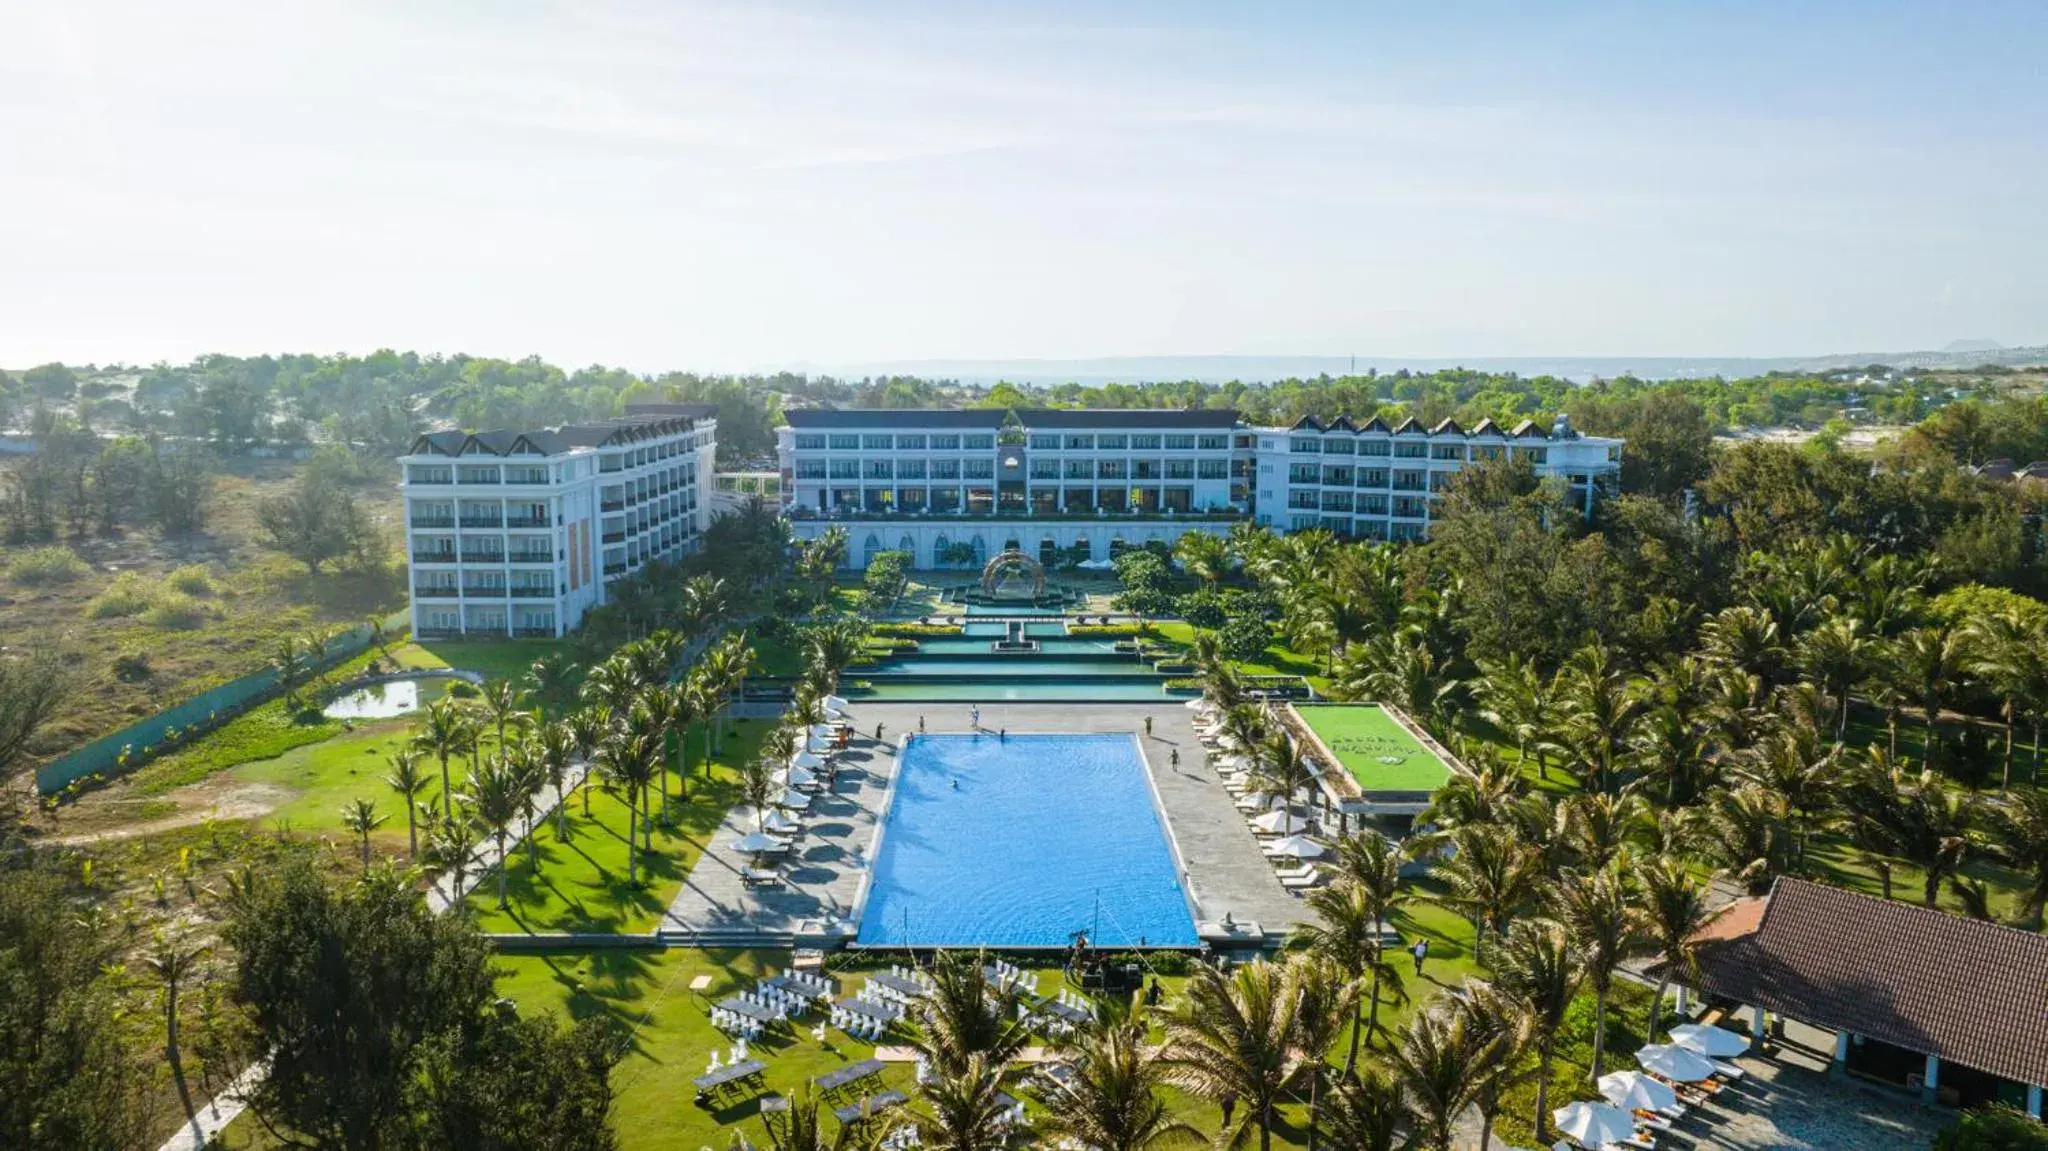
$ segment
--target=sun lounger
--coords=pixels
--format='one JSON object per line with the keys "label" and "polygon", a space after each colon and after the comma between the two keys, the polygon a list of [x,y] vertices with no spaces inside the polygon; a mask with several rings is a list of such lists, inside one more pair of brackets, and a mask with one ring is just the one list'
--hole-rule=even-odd
{"label": "sun lounger", "polygon": [[1309,890],[1322,886],[1328,881],[1319,873],[1311,876],[1282,880],[1282,887],[1291,891]]}
{"label": "sun lounger", "polygon": [[[1305,864],[1298,867],[1277,869],[1275,873],[1276,877],[1284,881],[1291,878],[1301,878],[1317,874],[1318,868],[1312,864]],[[1280,857],[1268,857],[1277,863]]]}
{"label": "sun lounger", "polygon": [[1746,1073],[1741,1067],[1727,1062],[1715,1060],[1711,1062],[1717,1075],[1725,1079],[1733,1081],[1742,1079]]}
{"label": "sun lounger", "polygon": [[744,884],[749,887],[780,886],[785,882],[781,872],[773,868],[749,868],[744,871],[742,876]]}

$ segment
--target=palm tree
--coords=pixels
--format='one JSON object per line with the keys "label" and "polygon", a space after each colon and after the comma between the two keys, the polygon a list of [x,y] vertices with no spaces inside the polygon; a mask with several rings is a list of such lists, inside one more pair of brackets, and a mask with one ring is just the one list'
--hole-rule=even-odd
{"label": "palm tree", "polygon": [[1463,684],[1451,674],[1449,663],[1419,637],[1405,630],[1399,633],[1383,635],[1360,647],[1361,656],[1348,660],[1337,669],[1338,686],[1344,698],[1373,699],[1394,704],[1426,727],[1437,731],[1451,711]]}
{"label": "palm tree", "polygon": [[1449,780],[1432,795],[1429,807],[1416,823],[1446,828],[1472,824],[1505,824],[1512,820],[1515,806],[1526,790],[1525,780],[1519,771],[1500,762],[1489,744],[1475,745],[1465,762],[1452,762]]}
{"label": "palm tree", "polygon": [[555,709],[566,709],[574,699],[581,669],[565,651],[556,650],[546,653],[535,659],[522,678],[526,698],[543,718],[559,718]]}
{"label": "palm tree", "polygon": [[1953,626],[1943,624],[1914,629],[1901,635],[1893,647],[1893,656],[1898,674],[1920,703],[1925,719],[1925,743],[1922,766],[1931,766],[1937,745],[1936,726],[1940,710],[1968,668],[1971,654],[1964,633]]}
{"label": "palm tree", "polygon": [[[1364,829],[1338,841],[1336,853],[1337,885],[1311,892],[1307,900],[1317,919],[1298,926],[1299,938],[1310,951],[1338,964],[1366,985],[1364,1039],[1374,1037],[1383,986],[1391,986],[1394,1003],[1404,1002],[1407,997],[1397,968],[1385,961],[1384,936],[1387,919],[1395,908],[1409,900],[1402,886],[1402,852],[1392,841],[1375,830]],[[1354,1073],[1361,1036],[1355,1011],[1351,1039],[1343,1070],[1346,1075]]]}
{"label": "palm tree", "polygon": [[1789,814],[1783,799],[1759,786],[1747,785],[1714,793],[1705,805],[1690,812],[1691,838],[1704,858],[1743,886],[1750,896],[1767,893],[1774,879],[1792,867],[1793,843]]}
{"label": "palm tree", "polygon": [[410,747],[436,755],[440,765],[442,784],[442,814],[444,819],[453,819],[452,802],[453,791],[449,769],[450,756],[465,754],[474,746],[477,738],[476,725],[457,699],[445,697],[431,702],[422,715],[422,721],[411,737]]}
{"label": "palm tree", "polygon": [[367,874],[370,862],[369,834],[385,822],[386,817],[376,813],[374,801],[358,798],[343,807],[341,813],[343,826],[359,838],[362,870]]}
{"label": "palm tree", "polygon": [[1323,1087],[1330,1071],[1325,1057],[1348,1022],[1356,1025],[1359,984],[1348,970],[1312,954],[1292,958],[1287,967],[1297,986],[1298,1003],[1295,1012],[1297,1058],[1307,1082],[1308,1100],[1307,1127],[1307,1149],[1313,1151],[1317,1148]]}
{"label": "palm tree", "polygon": [[[600,705],[571,712],[566,721],[578,757],[591,761],[598,746],[614,728],[610,711]],[[590,788],[587,784],[578,788],[582,801],[582,815],[587,820],[590,816]]]}
{"label": "palm tree", "polygon": [[196,974],[200,960],[209,949],[206,945],[188,945],[168,938],[160,931],[155,934],[152,947],[143,955],[143,961],[164,985],[164,1017],[166,1040],[165,1052],[189,1123],[197,1123],[182,1065],[182,1055],[179,1040],[179,1017],[180,995],[186,983]]}
{"label": "palm tree", "polygon": [[1256,747],[1250,790],[1259,795],[1279,798],[1291,809],[1297,794],[1315,787],[1316,773],[1286,731],[1276,730],[1261,744]]}
{"label": "palm tree", "polygon": [[1817,684],[1837,701],[1834,729],[1837,741],[1845,735],[1852,688],[1866,675],[1874,660],[1877,642],[1865,634],[1861,620],[1851,616],[1836,616],[1800,637],[1797,647],[1799,665]]}
{"label": "palm tree", "polygon": [[1528,1079],[1524,1058],[1533,1037],[1533,1021],[1523,1002],[1495,985],[1474,979],[1455,992],[1450,1004],[1462,1020],[1472,1040],[1497,1044],[1497,1057],[1486,1066],[1474,1069],[1477,1085],[1472,1106],[1481,1116],[1480,1148],[1491,1148],[1493,1126],[1509,1092]]}
{"label": "palm tree", "polygon": [[1846,792],[1845,803],[1853,838],[1867,849],[1904,859],[1923,870],[1923,904],[1935,909],[1942,881],[1959,872],[1973,852],[1972,835],[1980,821],[1973,798],[1943,783],[1933,771],[1923,771],[1917,775],[1868,768]]}
{"label": "palm tree", "polygon": [[1424,1146],[1431,1151],[1451,1151],[1458,1123],[1483,1089],[1492,1070],[1503,1062],[1501,1039],[1481,1037],[1472,1032],[1461,1013],[1421,1011],[1405,1026],[1400,1043],[1387,1055]]}
{"label": "palm tree", "polygon": [[310,673],[314,660],[298,638],[287,636],[279,640],[273,650],[268,662],[284,692],[284,699],[288,710],[296,710],[299,704],[298,689]]}
{"label": "palm tree", "polygon": [[[2004,734],[2001,789],[2010,790],[2016,721],[2024,711],[2037,715],[2048,698],[2048,658],[2043,655],[2048,639],[2013,612],[1976,617],[1965,628],[1974,655],[1970,672],[1994,691],[2000,699]],[[2036,771],[2038,776],[2038,737],[2036,741]]]}
{"label": "palm tree", "polygon": [[1191,531],[1183,534],[1173,545],[1173,556],[1186,571],[1208,585],[1214,586],[1227,571],[1228,551],[1224,539],[1201,531]]}
{"label": "palm tree", "polygon": [[461,821],[446,816],[430,825],[427,841],[426,856],[430,864],[451,875],[451,894],[459,898],[465,888],[464,879],[474,851],[466,830]]}
{"label": "palm tree", "polygon": [[1509,920],[1535,898],[1542,875],[1540,858],[1509,828],[1483,825],[1470,825],[1453,829],[1447,838],[1454,852],[1437,867],[1436,874],[1446,889],[1441,901],[1465,913],[1475,927],[1474,963],[1483,965],[1484,945],[1489,929],[1496,935],[1506,932]]}
{"label": "palm tree", "polygon": [[616,729],[597,746],[594,764],[609,786],[622,793],[629,810],[628,857],[628,886],[638,887],[637,868],[641,796],[660,770],[661,748],[656,735],[645,731],[637,733]]}
{"label": "palm tree", "polygon": [[1166,1081],[1158,1053],[1146,1045],[1146,1030],[1142,1023],[1115,1021],[1089,1029],[1067,1053],[1072,1075],[1063,1082],[1039,1093],[1047,1114],[1039,1126],[1040,1134],[1051,1140],[1065,1139],[1103,1151],[1138,1151],[1201,1140],[1195,1128],[1176,1118],[1158,1094]]}
{"label": "palm tree", "polygon": [[692,635],[703,635],[712,622],[725,614],[730,602],[730,593],[725,580],[716,576],[700,575],[689,579],[683,586],[682,593],[686,626]]}
{"label": "palm tree", "polygon": [[557,796],[554,810],[558,842],[568,840],[567,805],[568,794],[566,790],[569,770],[577,754],[577,738],[568,722],[558,719],[542,724],[537,730],[531,744],[531,753],[536,764]]}
{"label": "palm tree", "polygon": [[740,798],[745,805],[752,809],[756,817],[757,831],[765,831],[765,817],[779,789],[775,779],[776,765],[766,758],[757,756],[742,766],[738,782]]}
{"label": "palm tree", "polygon": [[1585,976],[1595,992],[1594,1042],[1589,1081],[1597,1081],[1604,1068],[1605,1013],[1613,980],[1622,963],[1632,956],[1646,939],[1646,929],[1625,872],[1618,866],[1606,866],[1590,874],[1568,873],[1565,882],[1554,889],[1557,914],[1579,951]]}
{"label": "palm tree", "polygon": [[688,782],[690,775],[690,766],[688,762],[687,736],[691,727],[702,718],[699,708],[699,698],[686,682],[672,685],[664,689],[669,697],[668,714],[676,736],[676,747],[678,758],[678,801],[684,804],[689,802]]}
{"label": "palm tree", "polygon": [[1626,850],[1651,821],[1648,804],[1632,790],[1619,793],[1581,794],[1569,797],[1558,806],[1563,822],[1564,838],[1571,856],[1579,865],[1596,869],[1604,867]]}
{"label": "palm tree", "polygon": [[2025,788],[2005,794],[1983,811],[1989,853],[2021,874],[2027,883],[2020,905],[2021,919],[2039,929],[2048,905],[2048,790]]}
{"label": "palm tree", "polygon": [[532,716],[519,708],[520,697],[511,683],[504,680],[493,680],[482,686],[480,700],[483,711],[495,727],[495,745],[500,762],[504,762],[508,752],[508,727],[522,731],[532,723]]}
{"label": "palm tree", "polygon": [[1797,724],[1781,724],[1759,743],[1735,758],[1735,774],[1780,798],[1791,816],[1792,862],[1795,866],[1803,859],[1807,837],[1819,823],[1821,814],[1833,805],[1841,784],[1842,745],[1825,743],[1812,728]]}
{"label": "palm tree", "polygon": [[614,716],[623,715],[647,686],[629,660],[615,655],[590,669],[584,680],[580,694],[586,706],[599,707]]}
{"label": "palm tree", "polygon": [[1548,1092],[1556,1037],[1585,974],[1580,957],[1563,927],[1552,921],[1528,920],[1515,924],[1504,939],[1501,954],[1495,966],[1495,983],[1502,991],[1519,999],[1527,1012],[1537,1059],[1537,1090],[1533,1123],[1539,1143],[1544,1142],[1548,1112]]}
{"label": "palm tree", "polygon": [[[1636,728],[1630,747],[1630,761],[1644,780],[1660,782],[1664,807],[1677,809],[1694,804],[1713,778],[1715,751],[1708,723],[1672,706],[1658,706],[1647,713]],[[1715,685],[1724,681],[1718,676]]]}
{"label": "palm tree", "polygon": [[400,795],[407,814],[408,836],[408,860],[415,860],[418,855],[417,819],[419,803],[416,798],[428,784],[428,778],[420,769],[420,755],[411,749],[402,749],[386,759],[391,771],[385,780],[385,784]]}
{"label": "palm tree", "polygon": [[806,664],[823,674],[829,691],[837,691],[841,673],[862,655],[867,631],[858,621],[845,620],[804,630],[802,648]]}
{"label": "palm tree", "polygon": [[1681,975],[1689,984],[1697,980],[1697,934],[1711,917],[1705,886],[1675,859],[1659,858],[1647,862],[1638,869],[1638,885],[1644,941],[1661,955],[1656,992],[1651,1003],[1646,1033],[1654,1042],[1664,997],[1673,978]]}
{"label": "palm tree", "polygon": [[1263,709],[1257,704],[1245,703],[1228,709],[1223,715],[1221,726],[1222,734],[1249,754],[1266,740],[1268,727]]}
{"label": "palm tree", "polygon": [[977,1053],[969,1056],[954,1073],[937,1075],[922,1088],[926,1109],[913,1120],[922,1146],[937,1151],[998,1151],[1006,1146],[1014,1129],[1011,1119],[1012,1106],[1002,1097],[1002,1062]]}
{"label": "palm tree", "polygon": [[1218,1133],[1219,1146],[1240,1147],[1256,1127],[1260,1151],[1270,1151],[1272,1126],[1278,1104],[1299,1081],[1302,1069],[1297,1047],[1300,992],[1298,981],[1286,968],[1259,961],[1226,974],[1206,966],[1196,968],[1183,993],[1164,1014],[1165,1046],[1162,1059],[1168,1083],[1211,1101],[1236,1100],[1246,1108],[1234,1127]]}
{"label": "palm tree", "polygon": [[1387,1071],[1369,1065],[1359,1073],[1343,1075],[1334,1087],[1324,1109],[1324,1127],[1334,1145],[1354,1151],[1407,1151],[1414,1146],[1414,1137],[1408,1134],[1416,1119],[1403,1097],[1400,1085]]}
{"label": "palm tree", "polygon": [[929,970],[929,993],[916,1004],[912,1041],[942,1078],[963,1074],[977,1058],[996,1068],[1004,1067],[1030,1040],[1030,1023],[1018,1017],[1016,990],[995,985],[988,978],[984,956],[962,952],[941,952]]}
{"label": "palm tree", "polygon": [[1606,646],[1595,643],[1575,652],[1560,671],[1558,692],[1560,717],[1556,736],[1590,790],[1613,789],[1633,735],[1646,705],[1643,693],[1626,673],[1614,666]]}
{"label": "palm tree", "polygon": [[1548,754],[1545,739],[1554,724],[1552,688],[1534,665],[1512,653],[1499,664],[1481,665],[1482,676],[1477,685],[1481,718],[1515,739],[1518,758],[1526,761],[1533,746],[1540,778],[1547,779]]}
{"label": "palm tree", "polygon": [[1777,622],[1767,613],[1755,607],[1743,605],[1724,609],[1701,625],[1700,637],[1705,655],[1742,673],[1766,679],[1782,674],[1784,655]]}
{"label": "palm tree", "polygon": [[498,904],[501,909],[508,907],[507,884],[508,863],[506,841],[510,823],[519,815],[522,802],[522,787],[517,771],[507,764],[486,762],[472,772],[465,798],[477,818],[497,844],[497,884]]}

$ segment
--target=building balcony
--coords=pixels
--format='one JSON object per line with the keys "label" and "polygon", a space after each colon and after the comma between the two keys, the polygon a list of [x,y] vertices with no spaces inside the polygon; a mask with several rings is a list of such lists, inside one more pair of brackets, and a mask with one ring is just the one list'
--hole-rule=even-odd
{"label": "building balcony", "polygon": [[551,626],[546,627],[513,627],[511,633],[514,637],[529,638],[551,638],[555,636],[555,629]]}
{"label": "building balcony", "polygon": [[405,482],[407,486],[452,486],[455,482],[452,477],[408,477]]}
{"label": "building balcony", "polygon": [[506,526],[512,528],[543,528],[555,526],[547,517],[523,516],[508,516],[505,521]]}
{"label": "building balcony", "polygon": [[614,532],[606,532],[601,535],[601,542],[607,544],[623,543],[626,538],[626,534],[623,530]]}
{"label": "building balcony", "polygon": [[462,589],[463,597],[469,599],[499,599],[506,598],[507,588],[501,585],[464,585]]}
{"label": "building balcony", "polygon": [[600,502],[599,506],[601,511],[609,513],[622,511],[626,505],[623,500],[605,500]]}
{"label": "building balcony", "polygon": [[604,574],[608,577],[616,576],[625,574],[629,567],[624,563],[607,563],[603,569]]}
{"label": "building balcony", "polygon": [[410,526],[414,529],[453,529],[456,525],[456,519],[451,516],[430,516],[414,515],[410,520]]}
{"label": "building balcony", "polygon": [[1244,518],[1245,512],[1236,508],[1212,510],[1166,511],[1142,511],[1035,512],[1024,510],[973,512],[961,510],[931,511],[892,511],[849,508],[823,512],[808,508],[794,506],[787,509],[787,518],[793,521],[826,522],[851,521],[946,522],[960,521],[1123,522],[1168,521],[1199,522],[1233,522]]}
{"label": "building balcony", "polygon": [[555,598],[555,590],[550,586],[515,586],[510,589],[510,595],[515,598],[550,599]]}
{"label": "building balcony", "polygon": [[415,583],[413,590],[413,598],[424,599],[452,599],[458,596],[458,588],[452,585],[432,584],[421,584]]}
{"label": "building balcony", "polygon": [[503,528],[503,518],[494,516],[489,517],[479,516],[465,516],[460,518],[460,526],[464,528],[493,529]]}
{"label": "building balcony", "polygon": [[452,564],[458,562],[456,553],[452,551],[414,551],[412,555],[412,562],[417,563],[444,564]]}
{"label": "building balcony", "polygon": [[509,562],[516,564],[550,564],[556,561],[553,553],[545,551],[534,551],[532,552],[512,552],[508,553]]}
{"label": "building balcony", "polygon": [[501,551],[482,551],[465,549],[461,554],[461,560],[465,563],[503,563],[505,559],[505,553]]}

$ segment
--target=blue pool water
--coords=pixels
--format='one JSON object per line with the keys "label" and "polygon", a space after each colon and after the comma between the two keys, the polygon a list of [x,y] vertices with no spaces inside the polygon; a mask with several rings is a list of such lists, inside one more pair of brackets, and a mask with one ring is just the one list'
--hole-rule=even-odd
{"label": "blue pool water", "polygon": [[923,735],[912,738],[903,752],[860,923],[858,942],[865,946],[1064,947],[1076,931],[1087,931],[1098,947],[1196,946],[1198,937],[1133,735]]}

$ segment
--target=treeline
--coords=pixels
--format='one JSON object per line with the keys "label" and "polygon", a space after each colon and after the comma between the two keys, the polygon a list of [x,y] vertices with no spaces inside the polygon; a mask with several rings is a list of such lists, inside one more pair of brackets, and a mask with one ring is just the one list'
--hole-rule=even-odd
{"label": "treeline", "polygon": [[203,527],[213,481],[202,451],[165,445],[159,438],[130,435],[106,438],[65,417],[39,407],[29,429],[38,450],[11,463],[0,486],[0,538],[11,544],[53,540],[63,531],[75,537],[94,532],[106,535],[126,525],[146,524],[170,536],[191,533]]}

